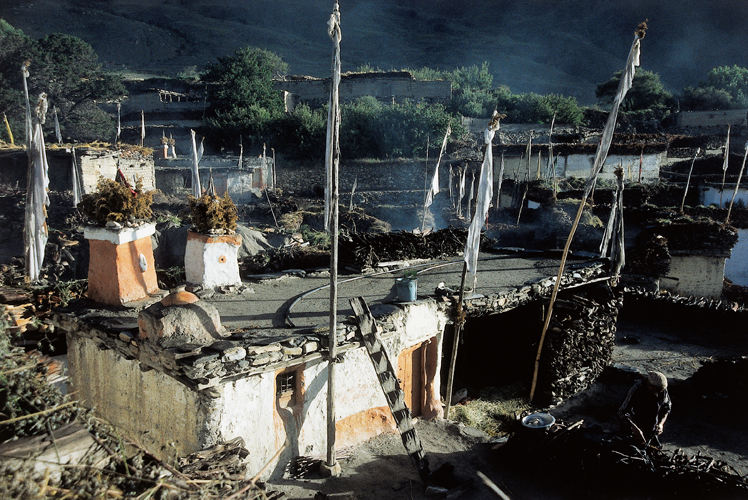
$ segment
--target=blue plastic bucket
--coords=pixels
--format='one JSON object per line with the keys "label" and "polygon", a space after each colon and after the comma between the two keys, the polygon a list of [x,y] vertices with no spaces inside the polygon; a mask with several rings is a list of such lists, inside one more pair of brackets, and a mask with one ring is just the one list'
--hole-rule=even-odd
{"label": "blue plastic bucket", "polygon": [[398,300],[404,302],[408,302],[415,301],[417,297],[417,280],[410,279],[404,278],[396,278],[396,288]]}

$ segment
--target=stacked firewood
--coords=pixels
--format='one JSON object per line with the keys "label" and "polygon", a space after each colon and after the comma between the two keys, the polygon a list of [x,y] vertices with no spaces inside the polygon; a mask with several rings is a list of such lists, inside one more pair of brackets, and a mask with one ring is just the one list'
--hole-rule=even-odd
{"label": "stacked firewood", "polygon": [[538,477],[544,477],[553,482],[558,480],[583,486],[590,497],[599,497],[611,493],[611,485],[615,485],[615,493],[622,498],[639,497],[644,493],[651,498],[744,498],[748,492],[748,480],[726,462],[706,455],[689,455],[681,449],[665,450],[650,445],[645,448],[636,447],[614,434],[603,432],[600,426],[585,427],[582,420],[571,424],[557,419],[549,429],[531,429],[523,427],[517,420],[515,431],[504,446],[493,448],[498,450],[498,458],[508,466],[524,468],[531,467]]}
{"label": "stacked firewood", "polygon": [[378,234],[354,232],[349,232],[342,235],[339,242],[340,254],[340,261],[343,266],[359,269],[375,267],[381,262],[414,259],[433,259],[456,255],[464,250],[467,236],[467,229],[451,227],[433,232],[417,233],[402,231]]}
{"label": "stacked firewood", "polygon": [[712,358],[705,360],[700,368],[693,376],[691,380],[695,397],[699,397],[712,408],[726,410],[740,410],[745,411],[748,407],[748,356],[727,358]]}
{"label": "stacked firewood", "polygon": [[538,382],[538,391],[539,401],[555,405],[590,386],[610,362],[615,339],[617,317],[623,300],[614,296],[612,291],[605,285],[585,293],[559,298],[555,303],[553,316],[550,323],[542,353]]}
{"label": "stacked firewood", "polygon": [[226,478],[236,480],[242,480],[247,469],[243,461],[249,454],[241,437],[237,437],[227,442],[214,446],[208,449],[200,451],[179,459],[179,471],[193,478],[210,479],[221,479]]}

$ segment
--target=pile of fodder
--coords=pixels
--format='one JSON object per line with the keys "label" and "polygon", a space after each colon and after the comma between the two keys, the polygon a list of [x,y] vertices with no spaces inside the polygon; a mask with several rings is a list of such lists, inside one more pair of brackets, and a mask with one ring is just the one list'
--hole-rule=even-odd
{"label": "pile of fodder", "polygon": [[232,232],[236,230],[238,217],[236,206],[230,197],[227,192],[222,198],[208,193],[203,194],[199,199],[192,196],[188,196],[188,203],[191,217],[191,221],[196,231],[203,234],[207,234],[217,231],[224,231]]}
{"label": "pile of fodder", "polygon": [[558,420],[546,430],[525,428],[517,418],[513,433],[506,444],[497,451],[497,459],[506,466],[525,471],[529,468],[536,477],[555,485],[562,491],[571,485],[577,495],[592,498],[609,497],[614,493],[616,498],[686,498],[731,499],[744,498],[748,492],[748,482],[726,462],[701,454],[691,456],[679,448],[672,451],[650,447],[640,449],[622,440],[619,436],[603,432],[600,426],[585,427],[582,420],[572,423]]}
{"label": "pile of fodder", "polygon": [[246,257],[239,263],[240,273],[243,278],[254,274],[265,274],[290,269],[311,269],[330,266],[330,251],[321,247],[296,245],[292,246],[275,248]]}
{"label": "pile of fodder", "polygon": [[[342,229],[349,231],[367,233],[389,233],[392,229],[392,225],[382,220],[367,214],[360,208],[354,208],[351,210],[341,207],[338,213],[338,226]],[[306,225],[317,231],[325,231],[325,219],[324,208],[318,210],[301,210],[297,212],[285,214],[278,219],[278,224],[292,231],[298,231],[302,225]]]}
{"label": "pile of fodder", "polygon": [[477,399],[468,398],[465,402],[450,406],[450,420],[481,430],[491,436],[497,436],[510,432],[517,415],[530,410],[530,404],[526,397],[520,395],[520,391],[524,389],[524,386],[515,385],[510,387],[500,388],[491,387],[481,390]]}
{"label": "pile of fodder", "polygon": [[151,219],[153,215],[151,207],[153,199],[153,191],[143,191],[142,178],[138,178],[134,188],[123,182],[111,179],[105,179],[101,177],[98,183],[96,192],[84,195],[79,205],[80,210],[96,224],[104,227],[110,222],[115,222],[120,224]]}
{"label": "pile of fodder", "polygon": [[657,219],[651,221],[650,225],[642,229],[641,234],[643,238],[648,238],[655,234],[665,237],[670,251],[690,251],[700,252],[708,249],[721,250],[731,250],[738,241],[738,234],[734,228],[718,223],[711,219],[702,217],[694,218],[683,216],[674,212],[662,212]]}
{"label": "pile of fodder", "polygon": [[[464,251],[468,228],[450,227],[433,232],[417,233],[402,231],[378,234],[355,232],[345,232],[341,234],[339,246],[340,250],[340,261],[344,266],[361,269],[375,267],[381,262],[417,259],[437,259],[456,255]],[[488,240],[482,236],[481,245],[485,244]]]}

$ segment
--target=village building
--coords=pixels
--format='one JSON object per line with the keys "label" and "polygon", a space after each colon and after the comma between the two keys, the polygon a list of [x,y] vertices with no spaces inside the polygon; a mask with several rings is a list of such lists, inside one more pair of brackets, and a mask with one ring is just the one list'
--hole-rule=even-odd
{"label": "village building", "polygon": [[[222,156],[204,155],[199,162],[200,181],[202,187],[206,187],[211,176],[218,195],[223,196],[227,193],[236,204],[250,203],[254,200],[262,197],[265,188],[275,188],[275,165],[274,158],[269,156],[248,157]],[[156,182],[159,190],[166,194],[186,198],[188,194],[192,194],[192,176],[193,160],[189,155],[175,158],[155,158],[155,170]]]}
{"label": "village building", "polygon": [[[250,451],[247,468],[255,474],[270,463],[263,476],[279,477],[290,459],[303,455],[323,455],[326,448],[327,334],[318,323],[326,314],[327,301],[304,294],[289,306],[287,296],[300,288],[285,287],[286,293],[271,295],[280,283],[265,278],[240,291],[241,300],[211,296],[197,302],[173,305],[173,294],[152,305],[113,311],[96,307],[74,312],[61,311],[54,317],[57,326],[67,332],[69,362],[73,391],[96,412],[163,456],[181,456],[240,436]],[[441,417],[446,345],[452,345],[454,302],[432,294],[439,280],[458,279],[458,266],[445,274],[443,263],[435,262],[418,278],[424,290],[415,302],[396,302],[387,297],[389,287],[380,280],[362,280],[339,296],[345,303],[366,289],[382,343],[402,393],[394,399],[406,403],[409,415],[395,413],[379,370],[380,362],[363,345],[356,324],[346,320],[338,324],[337,337],[335,419],[336,447],[354,445],[383,432],[410,433],[409,416]],[[600,371],[610,353],[617,308],[584,299],[571,312],[564,310],[563,321],[578,320],[566,336],[574,345],[591,340],[586,330],[594,325],[606,341],[594,340],[595,346],[578,350],[597,353],[569,363],[544,363],[542,386],[545,399],[566,397],[587,386]],[[538,258],[519,255],[485,261],[485,293],[466,296],[465,307],[469,318],[495,317],[528,306],[549,295],[555,281],[532,264]],[[574,263],[563,279],[561,289],[575,294],[608,280],[604,262],[585,261]],[[328,281],[323,275],[295,281],[305,289]],[[521,356],[519,371],[529,372],[534,356]],[[525,354],[539,335],[537,330],[526,340]],[[351,309],[341,302],[338,316],[344,319]],[[509,275],[511,282],[526,282],[520,287],[503,283]]]}
{"label": "village building", "polygon": [[[96,191],[99,178],[115,179],[118,169],[122,171],[126,180],[133,183],[139,178],[145,191],[157,189],[153,155],[144,154],[140,148],[129,146],[117,149],[89,146],[73,147],[69,145],[62,147],[53,145],[47,148],[48,173],[51,191],[73,191],[76,181],[81,194],[86,194]],[[25,150],[19,148],[11,151],[0,152],[0,183],[26,188],[28,156]]]}
{"label": "village building", "polygon": [[748,110],[744,109],[730,109],[726,110],[695,111],[681,112],[677,113],[677,127],[685,129],[701,129],[713,127],[717,127],[726,128],[727,125],[747,125],[746,119],[748,115]]}
{"label": "village building", "polygon": [[[340,102],[345,103],[361,97],[371,96],[384,103],[402,102],[421,103],[447,103],[452,95],[452,82],[443,80],[431,81],[416,80],[409,71],[391,71],[389,72],[352,73],[342,74],[339,89]],[[330,89],[330,79],[307,76],[287,76],[274,81],[274,88],[283,94],[286,112],[292,112],[296,103],[304,103],[313,108],[321,107],[329,101]]]}

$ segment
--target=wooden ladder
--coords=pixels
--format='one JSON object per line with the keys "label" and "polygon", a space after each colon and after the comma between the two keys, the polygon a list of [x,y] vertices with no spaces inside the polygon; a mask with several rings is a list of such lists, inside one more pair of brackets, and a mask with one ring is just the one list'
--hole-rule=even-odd
{"label": "wooden ladder", "polygon": [[422,481],[426,481],[430,473],[427,459],[425,458],[422,444],[413,425],[410,409],[405,404],[404,395],[390,359],[378,334],[378,326],[368,306],[363,297],[357,297],[349,299],[365,346],[371,360],[405,448]]}

